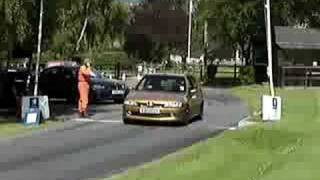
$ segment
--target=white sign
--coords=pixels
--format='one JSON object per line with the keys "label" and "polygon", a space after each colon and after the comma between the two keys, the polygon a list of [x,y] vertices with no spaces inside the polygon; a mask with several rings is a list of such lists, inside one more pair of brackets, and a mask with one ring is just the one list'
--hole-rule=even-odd
{"label": "white sign", "polygon": [[32,113],[28,113],[26,118],[26,122],[24,123],[29,124],[36,124],[37,123],[38,113],[36,112]]}
{"label": "white sign", "polygon": [[[48,119],[50,118],[50,114],[49,101],[48,96],[38,96],[39,100],[39,108],[41,112],[44,119]],[[34,96],[24,96],[22,100],[22,108],[21,106],[22,111],[21,115],[21,119],[25,119],[26,113],[29,111],[30,107],[29,108],[30,104],[29,103],[31,98],[34,98]]]}
{"label": "white sign", "polygon": [[282,105],[281,98],[279,97],[267,96],[263,96],[262,99],[262,119],[265,121],[271,120],[272,121],[276,121],[281,119],[281,111]]}

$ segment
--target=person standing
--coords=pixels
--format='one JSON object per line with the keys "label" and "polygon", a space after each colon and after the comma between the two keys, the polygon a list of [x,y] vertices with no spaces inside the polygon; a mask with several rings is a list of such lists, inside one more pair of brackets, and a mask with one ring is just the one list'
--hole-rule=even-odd
{"label": "person standing", "polygon": [[80,66],[79,72],[78,75],[78,82],[79,98],[78,107],[79,113],[81,117],[88,117],[88,113],[87,112],[89,96],[90,84],[90,77],[94,75],[91,69],[91,66],[90,61],[88,58],[84,60],[84,65]]}

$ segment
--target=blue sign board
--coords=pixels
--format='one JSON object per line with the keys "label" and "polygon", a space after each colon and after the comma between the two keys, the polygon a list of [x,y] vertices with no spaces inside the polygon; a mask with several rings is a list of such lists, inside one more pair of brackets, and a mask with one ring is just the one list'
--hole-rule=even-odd
{"label": "blue sign board", "polygon": [[30,125],[34,125],[39,126],[41,117],[41,112],[39,108],[39,98],[37,97],[33,97],[29,99],[29,107],[25,114],[24,119],[24,123],[26,126]]}

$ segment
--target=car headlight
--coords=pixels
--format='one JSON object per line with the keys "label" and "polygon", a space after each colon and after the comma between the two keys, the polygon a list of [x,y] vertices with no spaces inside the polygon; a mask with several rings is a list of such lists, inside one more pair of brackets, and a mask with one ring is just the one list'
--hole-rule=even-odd
{"label": "car headlight", "polygon": [[135,101],[127,100],[123,102],[125,103],[123,104],[130,106],[137,106],[137,103]]}
{"label": "car headlight", "polygon": [[182,102],[165,102],[164,105],[164,107],[175,108],[180,108],[184,105],[183,104]]}

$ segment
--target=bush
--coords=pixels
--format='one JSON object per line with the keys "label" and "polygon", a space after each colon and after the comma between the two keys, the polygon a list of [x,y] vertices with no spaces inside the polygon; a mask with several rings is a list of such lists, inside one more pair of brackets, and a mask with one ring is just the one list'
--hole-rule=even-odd
{"label": "bush", "polygon": [[243,66],[245,67],[240,67],[239,75],[239,79],[241,83],[241,84],[245,85],[254,84],[255,82],[255,70],[253,66]]}

